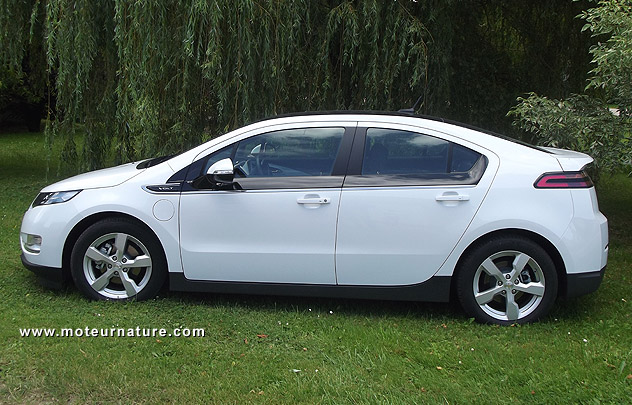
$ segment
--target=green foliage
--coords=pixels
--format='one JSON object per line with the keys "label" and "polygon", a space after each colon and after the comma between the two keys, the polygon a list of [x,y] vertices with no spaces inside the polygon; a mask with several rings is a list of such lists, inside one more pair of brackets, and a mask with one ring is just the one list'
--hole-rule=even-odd
{"label": "green foliage", "polygon": [[[593,8],[583,13],[582,16],[587,22],[583,29],[589,30],[600,39],[599,43],[591,48],[590,52],[593,57],[593,63],[597,65],[591,72],[588,88],[599,89],[604,91],[609,102],[616,104],[629,115],[632,107],[632,1],[626,0],[615,1],[609,0],[599,2],[599,7]],[[600,41],[604,37],[608,38],[604,42]]]}
{"label": "green foliage", "polygon": [[0,64],[0,125],[22,121],[26,121],[30,130],[39,131],[40,122],[45,102],[46,79],[45,68],[45,54],[42,46],[41,27],[36,22],[39,17],[37,11],[18,3],[19,8],[0,0],[0,36],[2,43],[0,50],[0,61],[5,62]]}
{"label": "green foliage", "polygon": [[516,97],[530,91],[558,98],[565,97],[574,92],[580,92],[585,86],[586,73],[589,69],[590,57],[588,49],[592,41],[590,35],[581,32],[583,21],[574,17],[587,7],[587,1],[520,1],[494,0],[476,1],[460,1],[453,9],[450,24],[445,35],[452,36],[452,54],[447,67],[451,70],[448,102],[442,112],[451,118],[515,136],[521,135],[506,116],[506,112],[515,104]]}
{"label": "green foliage", "polygon": [[92,169],[103,166],[113,152],[118,162],[181,151],[195,144],[256,119],[285,112],[330,109],[398,109],[415,100],[426,89],[431,61],[428,50],[433,45],[441,50],[441,41],[431,36],[424,20],[437,25],[447,18],[437,0],[421,5],[413,1],[383,2],[375,0],[334,2],[302,0],[290,1],[268,0],[169,0],[160,2],[112,0],[23,0],[18,3],[0,0],[0,9],[11,11],[0,15],[0,41],[4,42],[18,34],[1,55],[0,61],[6,66],[18,66],[25,57],[25,41],[42,42],[47,60],[39,69],[50,79],[56,97],[51,100],[50,110],[55,113],[46,132],[50,142],[61,136],[63,140],[62,162],[77,162],[76,132],[79,124],[86,136],[79,169]]}
{"label": "green foliage", "polygon": [[589,31],[600,40],[590,51],[595,66],[590,72],[591,76],[586,88],[592,95],[574,95],[562,100],[549,99],[532,93],[526,98],[518,98],[519,104],[508,113],[515,118],[514,124],[534,135],[537,140],[551,146],[575,149],[586,152],[592,155],[601,169],[611,171],[629,167],[632,163],[632,0],[601,0],[597,6],[582,13],[581,17],[587,22],[582,30]]}
{"label": "green foliage", "polygon": [[29,88],[28,83],[26,83],[27,78],[20,72],[13,71],[6,69],[0,70],[0,109],[22,100],[32,103],[38,103],[43,101],[39,93]]}
{"label": "green foliage", "polygon": [[515,123],[524,130],[536,135],[538,143],[550,146],[581,151],[589,154],[595,158],[598,168],[608,171],[614,171],[630,164],[630,140],[629,136],[632,123],[629,116],[616,116],[600,100],[583,95],[573,95],[563,100],[554,100],[531,93],[527,98],[518,98],[519,104],[511,110],[510,114],[516,118]]}
{"label": "green foliage", "polygon": [[[0,70],[15,72],[16,77],[42,84],[32,93],[48,103],[47,143],[63,144],[62,164],[80,170],[99,168],[109,161],[123,162],[159,154],[174,153],[256,119],[287,112],[336,109],[393,110],[410,106],[423,94],[422,113],[439,115],[504,132],[513,132],[505,113],[518,95],[530,90],[560,98],[583,88],[589,59],[588,48],[590,36],[580,32],[581,20],[572,18],[583,10],[585,2],[520,2],[509,6],[505,0],[423,0],[380,1],[374,0],[166,0],[161,2],[112,0],[0,0]],[[75,141],[78,130],[86,134],[81,146]]]}

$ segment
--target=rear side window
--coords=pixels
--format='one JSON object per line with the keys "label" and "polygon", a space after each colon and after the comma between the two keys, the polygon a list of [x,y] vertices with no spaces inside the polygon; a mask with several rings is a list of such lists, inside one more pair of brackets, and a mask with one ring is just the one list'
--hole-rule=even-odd
{"label": "rear side window", "polygon": [[481,156],[479,153],[465,147],[456,144],[452,144],[452,156],[450,168],[450,173],[456,173],[467,172],[471,170],[471,169]]}
{"label": "rear side window", "polygon": [[419,175],[461,173],[469,172],[481,156],[476,152],[457,144],[431,136],[413,132],[399,130],[367,128],[362,171],[362,175]]}

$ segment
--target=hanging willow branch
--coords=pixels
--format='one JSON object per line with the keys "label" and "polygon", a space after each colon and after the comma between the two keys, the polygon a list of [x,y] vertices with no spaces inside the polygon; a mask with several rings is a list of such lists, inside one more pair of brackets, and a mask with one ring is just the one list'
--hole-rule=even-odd
{"label": "hanging willow branch", "polygon": [[[451,52],[431,37],[427,24],[441,26],[442,1],[428,1],[421,4],[411,1],[220,0],[167,0],[158,2],[114,0],[0,0],[0,39],[3,44],[0,60],[4,68],[18,70],[26,56],[28,41],[41,41],[47,62],[41,69],[54,87],[50,108],[56,118],[48,123],[47,134],[63,136],[62,162],[79,162],[78,169],[101,168],[113,155],[118,162],[178,151],[256,119],[285,112],[324,109],[397,109],[409,105],[424,91],[428,81],[428,71],[442,59],[430,53]],[[76,131],[85,132],[82,153],[77,155]],[[425,109],[432,105],[433,100],[426,100]]]}

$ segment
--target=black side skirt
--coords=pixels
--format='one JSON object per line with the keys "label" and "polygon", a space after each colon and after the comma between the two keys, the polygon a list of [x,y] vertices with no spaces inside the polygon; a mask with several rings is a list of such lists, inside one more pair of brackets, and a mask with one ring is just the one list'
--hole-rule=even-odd
{"label": "black side skirt", "polygon": [[396,286],[352,286],[276,283],[233,282],[189,280],[181,273],[169,273],[170,289],[174,291],[204,292],[217,293],[296,296],[338,298],[387,300],[406,301],[448,302],[450,297],[451,277],[440,277],[436,276],[422,283],[412,285]]}

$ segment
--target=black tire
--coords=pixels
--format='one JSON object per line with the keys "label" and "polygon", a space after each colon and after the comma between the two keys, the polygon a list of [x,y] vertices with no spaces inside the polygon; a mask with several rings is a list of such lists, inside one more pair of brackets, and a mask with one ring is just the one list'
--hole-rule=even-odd
{"label": "black tire", "polygon": [[506,325],[527,323],[535,321],[548,313],[557,297],[558,287],[558,279],[554,262],[545,250],[535,242],[527,238],[518,235],[493,238],[476,247],[466,256],[457,269],[456,282],[457,296],[464,311],[479,322]]}
{"label": "black tire", "polygon": [[[145,300],[155,297],[165,281],[167,273],[166,259],[161,244],[155,235],[144,226],[125,218],[108,218],[91,225],[80,235],[72,251],[71,258],[71,272],[74,283],[81,292],[90,299],[99,300]],[[123,254],[121,258],[121,247]]]}

